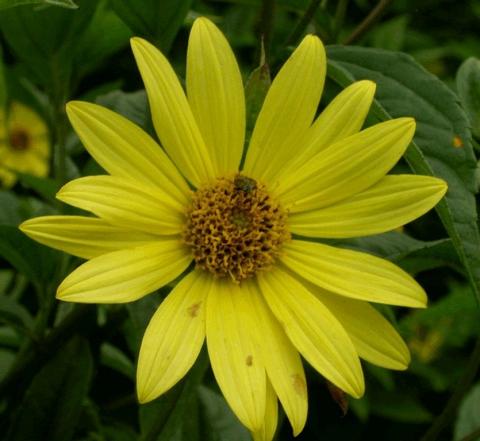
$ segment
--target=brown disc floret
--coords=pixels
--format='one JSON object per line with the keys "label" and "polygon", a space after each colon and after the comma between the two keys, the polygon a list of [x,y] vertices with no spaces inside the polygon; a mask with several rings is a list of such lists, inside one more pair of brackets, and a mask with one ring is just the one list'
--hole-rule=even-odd
{"label": "brown disc floret", "polygon": [[234,282],[239,282],[270,266],[279,254],[281,245],[291,237],[287,227],[287,214],[278,203],[269,194],[264,185],[248,177],[239,174],[233,177],[219,178],[213,183],[197,190],[193,195],[191,205],[188,210],[186,227],[184,237],[186,243],[191,246],[197,267],[207,270],[219,277],[230,277]]}

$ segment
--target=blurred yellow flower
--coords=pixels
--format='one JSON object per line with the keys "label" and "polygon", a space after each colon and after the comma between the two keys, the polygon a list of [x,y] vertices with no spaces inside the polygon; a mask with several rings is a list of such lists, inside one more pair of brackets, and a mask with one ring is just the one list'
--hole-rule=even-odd
{"label": "blurred yellow flower", "polygon": [[14,185],[17,179],[15,172],[25,173],[41,177],[47,176],[49,168],[50,145],[47,127],[43,121],[33,110],[18,102],[13,102],[10,107],[7,115],[0,112],[0,181],[4,187],[8,188]]}
{"label": "blurred yellow flower", "polygon": [[240,72],[230,47],[222,33],[206,18],[196,19],[190,35],[187,59],[186,95],[166,58],[152,45],[138,37],[132,40],[133,51],[147,90],[154,125],[163,149],[148,135],[126,118],[95,104],[72,102],[66,107],[71,122],[88,151],[110,175],[78,178],[61,188],[58,199],[92,213],[97,217],[51,216],[29,220],[20,227],[30,238],[88,260],[62,281],[56,297],[65,301],[111,303],[129,302],[145,296],[184,274],[153,316],[143,338],[138,364],[137,389],[140,402],[152,401],[176,384],[193,365],[206,339],[213,372],[230,407],[257,440],[272,440],[277,424],[277,398],[281,403],[296,435],[303,429],[307,415],[307,387],[300,353],[308,363],[332,383],[355,398],[365,393],[360,358],[389,369],[405,369],[409,362],[408,348],[390,323],[368,301],[423,308],[427,300],[423,290],[410,275],[386,260],[361,252],[330,246],[308,238],[345,238],[393,230],[427,212],[445,194],[446,184],[437,178],[409,175],[385,175],[402,156],[414,134],[415,122],[410,118],[399,118],[361,130],[374,95],[375,84],[362,80],[343,90],[315,120],[326,71],[325,50],[316,36],[306,36],[273,80],[257,120],[243,165],[241,161],[245,134],[245,100]]}

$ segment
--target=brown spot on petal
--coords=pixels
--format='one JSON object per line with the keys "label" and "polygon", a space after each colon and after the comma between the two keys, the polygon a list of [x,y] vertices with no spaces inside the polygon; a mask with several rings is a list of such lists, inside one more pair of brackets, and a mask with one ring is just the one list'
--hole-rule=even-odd
{"label": "brown spot on petal", "polygon": [[196,303],[187,308],[188,313],[192,318],[197,317],[201,304],[201,302],[197,302],[199,303]]}
{"label": "brown spot on petal", "polygon": [[348,410],[348,401],[345,392],[331,383],[332,382],[327,381],[327,387],[330,394],[332,398],[337,404],[340,408],[342,412],[343,416],[345,416]]}
{"label": "brown spot on petal", "polygon": [[452,143],[454,148],[460,148],[464,146],[462,139],[457,135],[456,134],[453,138]]}
{"label": "brown spot on petal", "polygon": [[248,355],[246,358],[246,365],[250,367],[251,366],[253,365],[253,357],[252,355]]}
{"label": "brown spot on petal", "polygon": [[302,375],[298,374],[292,374],[291,377],[294,389],[296,393],[304,397],[307,395],[306,383]]}

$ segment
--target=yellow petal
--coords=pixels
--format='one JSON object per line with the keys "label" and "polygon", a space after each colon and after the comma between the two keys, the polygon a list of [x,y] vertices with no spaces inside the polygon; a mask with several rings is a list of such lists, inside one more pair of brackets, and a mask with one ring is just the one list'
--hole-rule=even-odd
{"label": "yellow petal", "polygon": [[284,206],[292,212],[297,212],[321,208],[332,204],[362,191],[374,184],[384,176],[400,158],[412,139],[415,129],[415,121],[411,118],[399,118],[375,125],[358,133],[334,143],[319,153],[307,163],[283,177],[275,191],[282,201]]}
{"label": "yellow petal", "polygon": [[189,189],[185,181],[169,158],[156,142],[138,126],[122,116],[110,110],[98,105],[84,102],[69,102],[67,106],[67,113],[71,123],[86,148],[95,159],[109,174],[122,178],[126,178],[152,186],[158,186],[176,199],[186,203]]}
{"label": "yellow petal", "polygon": [[243,297],[244,301],[249,303],[255,317],[256,325],[252,329],[256,337],[257,344],[262,355],[262,359],[270,381],[278,397],[293,428],[294,436],[296,436],[302,431],[306,421],[308,408],[308,401],[305,374],[299,354],[266,304],[257,285],[252,282],[244,282],[241,287],[245,292]]}
{"label": "yellow petal", "polygon": [[284,163],[299,152],[298,140],[302,138],[311,124],[315,115],[323,87],[326,70],[325,50],[321,42],[316,36],[308,35],[303,40],[284,65],[275,78],[268,92],[254,128],[244,167],[246,174],[261,180],[272,181]]}
{"label": "yellow petal", "polygon": [[212,280],[205,272],[193,271],[180,281],[162,303],[151,319],[143,338],[139,355],[137,373],[137,392],[139,401],[143,403],[153,400],[174,386],[188,371],[195,361],[202,347],[205,337],[205,313],[207,293]]}
{"label": "yellow petal", "polygon": [[0,152],[0,157],[1,165],[10,171],[30,174],[36,176],[43,177],[47,175],[49,170],[49,161],[47,157],[43,157],[37,152],[33,150],[23,152],[19,152],[8,150],[5,152]]}
{"label": "yellow petal", "polygon": [[326,148],[333,143],[356,133],[360,130],[368,113],[375,91],[376,85],[371,81],[363,80],[354,83],[347,87],[333,99],[308,130],[303,141],[305,147],[300,150],[291,160],[286,163],[285,170],[281,173],[294,173],[299,166],[307,162],[318,153]]}
{"label": "yellow petal", "polygon": [[151,187],[113,176],[88,176],[71,181],[61,188],[57,195],[58,199],[73,206],[90,211],[110,223],[117,226],[156,234],[169,235],[181,232],[183,228],[183,221],[182,206],[157,187]]}
{"label": "yellow petal", "polygon": [[191,261],[190,251],[184,246],[180,239],[161,239],[154,243],[136,248],[111,252],[92,259],[81,265],[75,270],[62,282],[57,291],[57,298],[61,300],[84,303],[122,303],[136,300],[160,288],[180,275],[188,266]]}
{"label": "yellow petal", "polygon": [[266,398],[266,407],[265,411],[264,424],[261,430],[252,433],[254,441],[271,441],[274,437],[276,431],[278,420],[278,406],[277,397],[269,381],[267,381]]}
{"label": "yellow petal", "polygon": [[403,175],[390,175],[383,178],[371,187],[364,191],[333,205],[321,209],[291,214],[289,218],[289,224],[292,232],[301,235],[312,237],[337,238],[344,238],[376,234],[392,230],[409,222],[419,217],[436,205],[446,192],[447,186],[443,180],[425,176]]}
{"label": "yellow petal", "polygon": [[350,299],[327,292],[320,288],[309,286],[309,288],[340,322],[347,332],[351,339],[360,357],[372,363],[385,368],[402,370],[407,368],[410,358],[408,347],[394,328],[377,310],[366,302]]}
{"label": "yellow petal", "polygon": [[156,236],[141,232],[113,226],[98,218],[78,216],[42,216],[25,221],[19,226],[20,230],[36,241],[45,245],[85,259],[90,259],[113,251],[141,246],[149,243],[158,239]]}
{"label": "yellow petal", "polygon": [[174,71],[165,57],[152,45],[143,39],[136,37],[131,40],[132,49],[146,89],[150,105],[154,127],[161,142],[168,154],[186,178],[196,187],[217,175],[206,147],[183,90]]}
{"label": "yellow petal", "polygon": [[320,287],[344,296],[373,302],[412,307],[425,307],[427,300],[424,290],[411,276],[397,266],[386,260],[361,252],[305,241],[295,240],[284,245],[285,255],[281,257],[282,262],[297,274]]}
{"label": "yellow petal", "polygon": [[347,333],[332,313],[299,282],[287,273],[276,268],[260,274],[258,280],[263,295],[275,316],[282,325],[288,337],[303,356],[314,368],[335,385],[354,397],[361,397],[364,392],[364,379],[358,355]]}
{"label": "yellow petal", "polygon": [[256,432],[263,428],[266,405],[266,375],[259,351],[255,344],[251,329],[256,325],[251,308],[246,307],[246,303],[242,300],[243,292],[240,286],[228,280],[217,279],[213,284],[207,300],[206,330],[208,351],[214,375],[220,388],[228,403],[241,422],[252,432]]}
{"label": "yellow petal", "polygon": [[209,20],[205,18],[199,18],[195,20],[190,34],[187,58],[187,75],[186,79],[188,99],[192,110],[212,159],[219,174],[224,175],[238,171],[243,149],[245,130],[245,102],[241,75],[234,55],[229,44],[219,29]]}

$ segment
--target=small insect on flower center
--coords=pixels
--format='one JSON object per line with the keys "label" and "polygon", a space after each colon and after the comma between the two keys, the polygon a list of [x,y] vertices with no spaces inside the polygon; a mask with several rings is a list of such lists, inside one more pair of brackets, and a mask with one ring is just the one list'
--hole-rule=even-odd
{"label": "small insect on flower center", "polygon": [[264,185],[248,177],[238,174],[233,177],[218,178],[214,183],[199,189],[193,195],[192,202],[187,214],[187,221],[184,236],[185,242],[191,246],[197,267],[207,270],[219,277],[229,277],[237,283],[270,266],[279,254],[282,243],[291,238],[287,226],[287,214],[278,203],[269,194]]}
{"label": "small insect on flower center", "polygon": [[9,137],[9,144],[14,150],[23,151],[28,149],[30,143],[30,139],[29,135],[26,130],[20,129],[15,129],[10,132]]}

